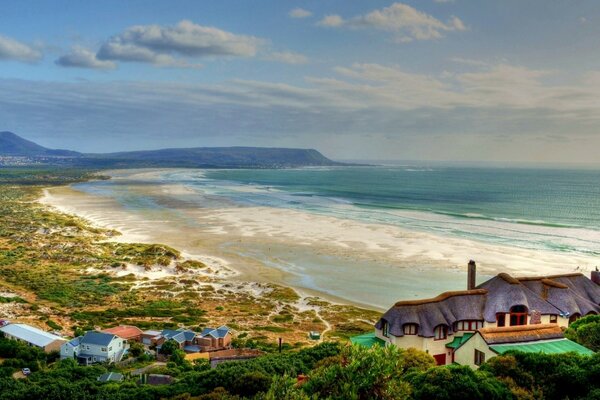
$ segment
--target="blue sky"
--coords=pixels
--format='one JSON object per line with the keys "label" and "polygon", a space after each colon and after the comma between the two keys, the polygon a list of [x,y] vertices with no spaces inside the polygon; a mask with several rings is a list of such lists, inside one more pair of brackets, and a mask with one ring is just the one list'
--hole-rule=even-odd
{"label": "blue sky", "polygon": [[0,130],[10,130],[44,145],[86,151],[109,151],[167,147],[239,145],[312,147],[336,159],[404,159],[515,162],[598,162],[597,148],[600,144],[600,3],[593,1],[551,2],[436,0],[408,1],[222,1],[72,1],[0,2]]}

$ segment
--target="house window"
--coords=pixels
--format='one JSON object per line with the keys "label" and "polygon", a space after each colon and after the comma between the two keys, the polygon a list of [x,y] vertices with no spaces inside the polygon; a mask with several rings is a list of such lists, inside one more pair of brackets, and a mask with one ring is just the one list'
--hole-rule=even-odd
{"label": "house window", "polygon": [[387,321],[386,320],[382,320],[382,333],[384,337],[388,337],[389,335],[389,325]]}
{"label": "house window", "polygon": [[550,316],[550,320],[549,318],[550,323],[557,323],[557,320],[558,316],[554,314],[553,314],[551,315]]}
{"label": "house window", "polygon": [[527,321],[528,313],[527,307],[522,305],[513,306],[510,310],[510,326],[516,326],[527,325]]}
{"label": "house window", "polygon": [[504,327],[505,325],[505,320],[506,314],[504,313],[498,313],[497,316],[497,326],[500,327]]}
{"label": "house window", "polygon": [[107,351],[106,347],[102,347],[101,350],[102,352],[106,352]]}
{"label": "house window", "polygon": [[474,364],[478,366],[482,365],[485,361],[485,353],[482,352],[476,349],[474,351]]}
{"label": "house window", "polygon": [[448,329],[446,325],[440,325],[436,327],[434,331],[434,339],[437,340],[442,340],[447,338],[447,333]]}
{"label": "house window", "polygon": [[471,320],[466,320],[464,321],[459,321],[455,323],[455,331],[474,331],[478,329],[483,327],[483,321]]}
{"label": "house window", "polygon": [[416,324],[405,324],[403,327],[403,331],[404,335],[417,335],[418,331],[418,325]]}

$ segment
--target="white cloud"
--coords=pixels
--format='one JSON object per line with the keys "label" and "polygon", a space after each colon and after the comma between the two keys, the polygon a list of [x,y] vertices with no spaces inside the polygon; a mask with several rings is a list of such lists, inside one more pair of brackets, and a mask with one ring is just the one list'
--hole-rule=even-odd
{"label": "white cloud", "polygon": [[[374,154],[394,154],[395,150],[406,149],[406,136],[438,135],[435,143],[451,144],[460,140],[470,141],[487,136],[534,137],[541,136],[552,142],[552,137],[598,137],[594,143],[588,141],[580,148],[597,159],[592,146],[600,142],[597,132],[600,121],[600,71],[588,73],[567,83],[557,84],[556,71],[534,69],[503,63],[478,66],[468,73],[457,71],[435,75],[408,71],[398,65],[362,64],[336,67],[329,75],[308,78],[303,85],[241,80],[211,84],[160,82],[42,82],[0,79],[0,118],[7,127],[20,127],[19,131],[56,132],[69,136],[76,145],[83,142],[80,137],[84,131],[87,145],[94,150],[111,147],[106,135],[113,135],[119,146],[139,146],[140,140],[149,146],[224,145],[244,144],[309,146],[326,137],[337,143],[351,143],[358,153],[366,146],[372,146]],[[439,150],[442,159],[446,148]],[[431,145],[431,138],[422,142]],[[390,147],[396,139],[397,148]],[[465,154],[456,147],[457,154]],[[577,153],[572,147],[569,154]]]}
{"label": "white cloud", "polygon": [[40,60],[43,56],[41,52],[26,44],[6,36],[0,35],[0,60],[14,60],[24,62],[35,62]]}
{"label": "white cloud", "polygon": [[72,48],[71,52],[58,58],[55,62],[58,66],[95,69],[115,69],[117,64],[111,61],[101,60],[97,58],[95,53],[87,49],[77,46]]}
{"label": "white cloud", "polygon": [[407,42],[413,40],[426,40],[437,39],[443,37],[445,32],[454,31],[463,31],[467,29],[463,22],[458,17],[452,16],[446,24],[432,16],[403,3],[394,3],[390,6],[348,19],[345,19],[338,15],[329,15],[322,19],[318,24],[322,26],[331,27],[345,27],[359,29],[374,29],[386,31],[394,34],[396,42]]}
{"label": "white cloud", "polygon": [[288,15],[293,18],[306,18],[311,16],[312,14],[312,12],[302,8],[296,8],[292,10],[291,10]]}
{"label": "white cloud", "polygon": [[490,64],[486,62],[481,60],[472,59],[460,57],[453,57],[449,59],[451,60],[450,61],[457,63],[462,64],[481,67],[482,66],[487,66]]}
{"label": "white cloud", "polygon": [[145,62],[163,66],[188,67],[196,67],[199,65],[190,63],[184,58],[196,58],[213,56],[254,57],[264,41],[252,36],[234,34],[217,28],[198,25],[190,21],[184,20],[174,26],[168,27],[156,25],[134,26],[120,34],[112,37],[102,45],[97,55],[98,59],[104,60]]}
{"label": "white cloud", "polygon": [[341,16],[337,15],[333,14],[335,15],[328,15],[326,16],[316,24],[327,27],[338,27],[342,26],[345,22],[343,18]]}
{"label": "white cloud", "polygon": [[285,51],[287,52],[273,52],[269,54],[266,58],[267,60],[281,62],[283,63],[296,65],[301,64],[306,64],[310,61],[305,55],[293,52]]}

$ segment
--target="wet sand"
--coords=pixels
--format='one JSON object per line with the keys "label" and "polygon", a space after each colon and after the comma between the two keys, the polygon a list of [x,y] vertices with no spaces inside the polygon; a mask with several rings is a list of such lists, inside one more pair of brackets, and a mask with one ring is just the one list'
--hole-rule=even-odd
{"label": "wet sand", "polygon": [[40,201],[63,212],[79,216],[98,226],[117,230],[123,234],[117,240],[167,244],[201,260],[207,258],[237,272],[231,279],[255,282],[270,282],[291,286],[306,294],[316,295],[338,302],[347,302],[383,310],[396,300],[433,296],[443,291],[465,289],[467,260],[474,257],[479,263],[479,282],[501,271],[520,276],[573,272],[578,265],[591,269],[597,259],[510,247],[405,230],[391,225],[366,223],[287,209],[264,207],[243,207],[229,202],[225,199],[198,192],[182,185],[166,184],[157,180],[160,171],[152,170],[111,172],[121,191],[130,197],[125,203],[101,192],[89,194],[72,187],[48,188]]}

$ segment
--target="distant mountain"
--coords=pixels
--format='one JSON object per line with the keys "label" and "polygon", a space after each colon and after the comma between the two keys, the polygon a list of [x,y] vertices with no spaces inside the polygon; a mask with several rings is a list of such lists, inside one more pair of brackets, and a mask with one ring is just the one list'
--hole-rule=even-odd
{"label": "distant mountain", "polygon": [[14,156],[33,157],[54,156],[58,157],[65,156],[76,157],[82,154],[73,151],[48,149],[35,143],[22,138],[12,132],[4,131],[0,133],[0,156]]}
{"label": "distant mountain", "polygon": [[40,158],[44,158],[43,162],[65,164],[79,167],[104,168],[178,167],[201,168],[263,168],[346,165],[328,159],[316,150],[311,149],[245,147],[184,148],[178,148],[144,151],[136,151],[100,154],[86,154],[65,150],[51,150],[24,139],[10,132],[0,132],[0,156],[18,156],[35,158],[38,163]]}

